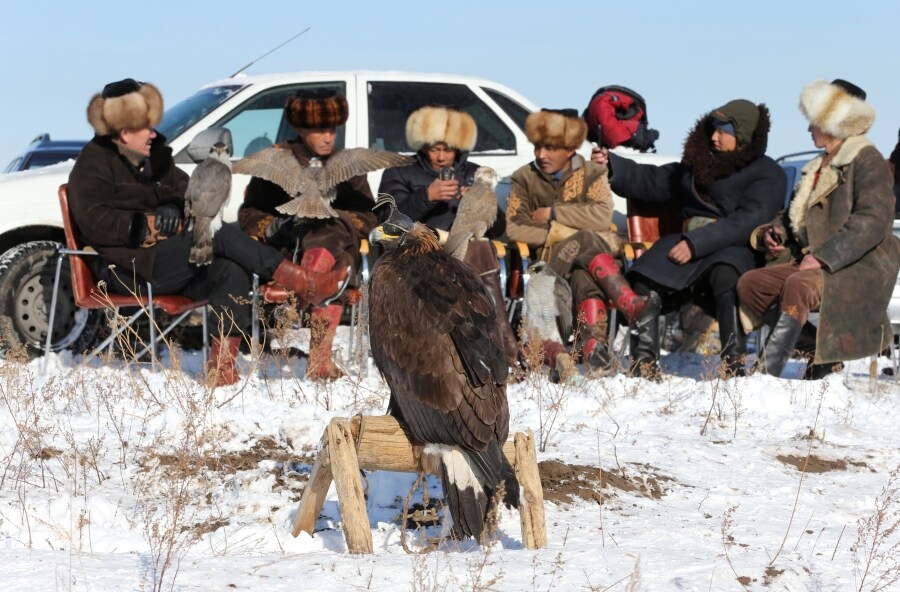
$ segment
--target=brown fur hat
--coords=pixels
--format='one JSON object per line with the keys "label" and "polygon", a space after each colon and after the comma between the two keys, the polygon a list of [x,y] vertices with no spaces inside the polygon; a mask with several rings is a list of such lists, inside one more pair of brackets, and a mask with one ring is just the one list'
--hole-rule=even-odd
{"label": "brown fur hat", "polygon": [[875,109],[865,101],[866,93],[860,88],[839,78],[829,83],[824,80],[817,80],[805,86],[801,94],[799,108],[809,122],[828,134],[842,139],[865,134],[875,121]]}
{"label": "brown fur hat", "polygon": [[543,144],[556,147],[562,147],[570,150],[579,148],[585,140],[587,135],[587,125],[575,109],[541,109],[543,110],[529,114],[525,124],[525,133],[529,141],[534,144]]}
{"label": "brown fur hat", "polygon": [[116,134],[123,129],[136,130],[156,127],[162,118],[164,108],[162,96],[158,89],[150,83],[141,83],[130,78],[107,84],[101,92],[94,95],[88,104],[87,115],[88,120],[98,136]]}
{"label": "brown fur hat", "polygon": [[285,107],[285,117],[293,127],[304,129],[329,129],[336,128],[344,124],[349,116],[349,108],[346,98],[332,89],[322,88],[307,90],[299,90],[294,97],[288,100]]}
{"label": "brown fur hat", "polygon": [[424,147],[443,142],[451,148],[464,152],[469,152],[475,147],[477,139],[477,126],[474,120],[469,114],[454,108],[439,106],[427,106],[414,111],[406,121],[406,136],[408,144],[413,150],[419,150]]}

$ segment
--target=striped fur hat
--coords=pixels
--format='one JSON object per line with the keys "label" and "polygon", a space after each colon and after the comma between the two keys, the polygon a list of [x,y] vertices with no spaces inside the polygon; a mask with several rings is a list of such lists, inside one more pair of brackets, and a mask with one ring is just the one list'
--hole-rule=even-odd
{"label": "striped fur hat", "polygon": [[469,152],[475,147],[477,140],[477,126],[474,120],[469,114],[454,108],[441,106],[427,106],[414,111],[406,121],[406,135],[408,146],[417,151],[424,147],[443,142],[449,147],[464,152]]}
{"label": "striped fur hat", "polygon": [[98,136],[116,134],[123,129],[136,130],[156,127],[162,119],[164,107],[161,94],[157,88],[151,84],[138,82],[131,78],[107,84],[102,91],[91,98],[87,110],[88,121]]}
{"label": "striped fur hat", "polygon": [[555,147],[561,147],[569,150],[576,149],[585,141],[587,134],[587,124],[574,109],[543,109],[529,115],[525,124],[525,135],[532,144],[542,144]]}
{"label": "striped fur hat", "polygon": [[347,121],[349,114],[348,104],[346,98],[332,89],[319,88],[315,89],[298,91],[295,96],[288,100],[285,107],[285,117],[293,127],[304,129],[330,129],[339,127]]}

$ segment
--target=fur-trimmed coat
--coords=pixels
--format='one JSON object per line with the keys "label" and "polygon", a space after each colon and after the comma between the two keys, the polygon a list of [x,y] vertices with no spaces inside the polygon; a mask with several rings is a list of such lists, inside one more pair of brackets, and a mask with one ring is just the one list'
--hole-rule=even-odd
{"label": "fur-trimmed coat", "polygon": [[539,208],[551,207],[556,221],[570,228],[597,232],[613,253],[618,252],[621,242],[615,233],[610,231],[613,208],[613,202],[605,167],[575,154],[572,158],[572,167],[558,180],[544,173],[532,162],[519,168],[512,176],[512,183],[507,203],[507,237],[512,241],[520,241],[529,245],[533,250],[535,258],[541,258],[543,247],[550,233],[551,224],[541,224],[532,220],[532,213]]}
{"label": "fur-trimmed coat", "polygon": [[[786,175],[774,161],[765,155],[770,121],[767,108],[759,106],[760,116],[750,143],[731,152],[713,151],[711,140],[713,129],[711,115],[706,115],[698,121],[686,140],[682,162],[661,166],[640,164],[610,152],[610,181],[613,192],[623,197],[645,202],[678,201],[685,228],[684,232],[663,237],[637,259],[629,272],[629,276],[639,275],[676,292],[692,286],[715,264],[726,263],[742,273],[761,265],[763,260],[750,246],[750,235],[755,227],[773,218],[782,207],[787,184]],[[682,239],[688,241],[693,257],[687,264],[679,265],[668,259],[668,252]]]}
{"label": "fur-trimmed coat", "polygon": [[815,178],[825,157],[819,156],[804,166],[796,194],[789,208],[770,223],[760,226],[753,234],[753,247],[765,250],[759,233],[773,225],[786,230],[785,247],[795,265],[807,253],[814,255],[822,264],[824,280],[819,319],[815,363],[827,363],[860,358],[880,352],[888,344],[892,334],[886,311],[900,268],[900,242],[892,233],[894,202],[890,174],[880,153],[864,136],[853,136],[844,141],[827,166],[821,170],[817,184]]}
{"label": "fur-trimmed coat", "polygon": [[156,251],[155,246],[139,247],[147,234],[147,215],[154,213],[157,207],[163,203],[173,203],[182,209],[189,176],[174,165],[171,148],[166,145],[166,138],[159,133],[151,144],[150,167],[151,173],[149,177],[125,158],[108,136],[96,136],[82,150],[70,174],[67,191],[70,211],[81,239],[102,254],[108,261],[116,264],[123,275],[130,276],[132,268],[142,279],[151,280]]}
{"label": "fur-trimmed coat", "polygon": [[[378,193],[386,193],[394,197],[399,211],[407,215],[414,221],[420,222],[434,229],[449,231],[455,218],[461,199],[430,201],[427,194],[429,185],[440,175],[421,152],[416,152],[415,162],[405,166],[386,169],[382,176]],[[467,160],[468,153],[462,152],[454,164],[455,178],[461,186],[471,183],[479,166]],[[498,207],[497,218],[493,226],[486,233],[487,238],[497,238],[504,233],[506,224],[504,214]],[[386,217],[389,213],[388,208],[382,208],[382,214]]]}

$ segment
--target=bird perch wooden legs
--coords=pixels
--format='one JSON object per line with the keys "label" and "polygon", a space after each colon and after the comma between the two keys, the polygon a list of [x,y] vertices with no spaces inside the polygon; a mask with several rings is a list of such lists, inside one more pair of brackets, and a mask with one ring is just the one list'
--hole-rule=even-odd
{"label": "bird perch wooden legs", "polygon": [[[312,535],[331,482],[335,482],[348,550],[352,553],[372,553],[373,544],[359,469],[417,473],[420,466],[413,452],[412,444],[402,425],[392,416],[357,416],[351,419],[334,418],[325,430],[315,464],[292,523],[292,535],[297,537],[302,530]],[[543,497],[537,465],[533,434],[529,431],[516,433],[513,440],[505,443],[503,451],[509,460],[523,489],[519,511],[523,544],[530,549],[546,547],[547,541],[543,504]]]}

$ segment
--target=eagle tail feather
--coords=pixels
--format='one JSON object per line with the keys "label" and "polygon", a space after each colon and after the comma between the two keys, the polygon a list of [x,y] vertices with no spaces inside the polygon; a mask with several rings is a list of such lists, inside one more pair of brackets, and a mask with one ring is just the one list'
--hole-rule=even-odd
{"label": "eagle tail feather", "polygon": [[472,537],[479,541],[483,531],[488,508],[488,497],[482,485],[470,465],[470,461],[466,452],[457,447],[441,446],[441,475],[445,498],[448,504],[453,523],[453,532],[460,539]]}

